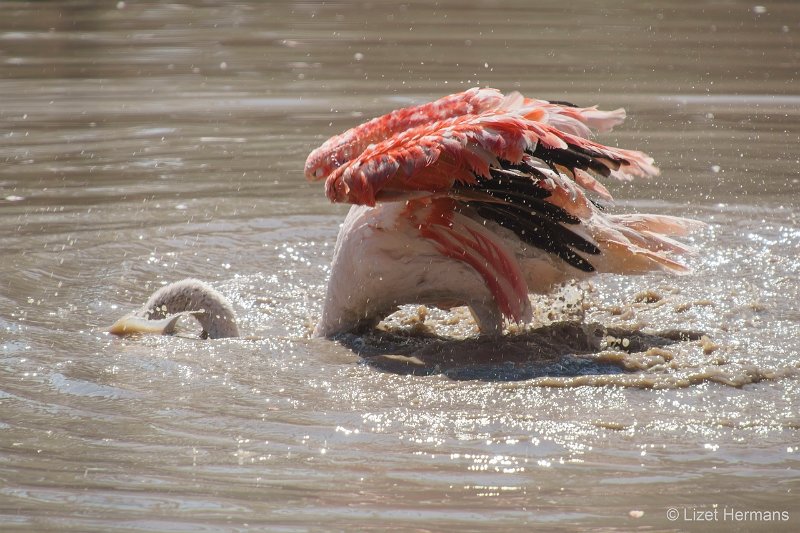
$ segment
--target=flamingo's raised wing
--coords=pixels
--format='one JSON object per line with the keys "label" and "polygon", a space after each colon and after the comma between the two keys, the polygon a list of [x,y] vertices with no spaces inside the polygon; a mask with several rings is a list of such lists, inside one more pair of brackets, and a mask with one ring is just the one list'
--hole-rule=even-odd
{"label": "flamingo's raised wing", "polygon": [[609,131],[625,119],[625,112],[622,108],[612,111],[600,111],[596,106],[583,108],[568,103],[525,98],[515,91],[506,96],[496,89],[476,87],[463,92],[446,96],[429,103],[396,110],[362,124],[329,139],[308,156],[305,166],[305,175],[311,180],[327,178],[333,171],[360,156],[367,148],[408,130],[450,118],[469,115],[477,115],[491,111],[515,114],[530,120],[548,124],[562,132],[587,139],[593,131]]}
{"label": "flamingo's raised wing", "polygon": [[417,191],[440,192],[450,190],[456,183],[473,184],[478,178],[491,179],[490,168],[502,168],[505,163],[520,164],[526,156],[537,159],[572,176],[579,175],[578,181],[601,192],[606,191],[594,181],[592,175],[613,176],[621,179],[658,174],[651,158],[640,152],[609,147],[561,130],[537,119],[546,119],[543,108],[524,108],[512,111],[504,108],[473,114],[461,115],[431,122],[401,131],[376,144],[369,145],[357,156],[332,171],[326,179],[326,191],[331,201],[370,205],[383,198],[390,199]]}

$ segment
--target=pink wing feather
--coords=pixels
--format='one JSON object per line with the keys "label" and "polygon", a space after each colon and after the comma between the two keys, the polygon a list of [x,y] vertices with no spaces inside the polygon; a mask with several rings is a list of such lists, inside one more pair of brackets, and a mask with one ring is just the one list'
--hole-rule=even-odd
{"label": "pink wing feather", "polygon": [[503,103],[505,97],[498,90],[487,88],[473,88],[461,93],[453,94],[423,105],[400,109],[369,121],[331,138],[309,155],[305,165],[305,175],[310,179],[321,179],[326,177],[335,169],[358,156],[370,145],[389,139],[394,135],[424,124],[457,116],[476,114],[495,108]]}
{"label": "pink wing feather", "polygon": [[491,233],[487,228],[464,216],[456,213],[454,200],[447,198],[427,198],[408,201],[405,215],[419,226],[421,236],[436,243],[442,255],[467,263],[481,276],[493,295],[499,309],[504,316],[516,321],[530,319],[531,311],[524,276],[516,259]]}

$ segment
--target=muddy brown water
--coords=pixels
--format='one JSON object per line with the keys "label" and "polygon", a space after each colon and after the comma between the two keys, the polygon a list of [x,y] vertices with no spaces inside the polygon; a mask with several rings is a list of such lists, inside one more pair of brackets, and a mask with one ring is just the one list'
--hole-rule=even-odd
{"label": "muddy brown water", "polygon": [[[535,6],[527,2],[445,2],[152,3],[148,2],[0,2],[0,527],[3,531],[504,530],[797,531],[800,527],[800,386],[800,179],[797,147],[800,135],[800,5],[794,2],[576,2]],[[432,99],[476,85],[629,111],[629,122],[600,140],[649,151],[663,170],[653,181],[609,185],[618,200],[613,209],[693,216],[709,225],[689,239],[698,247],[693,276],[604,277],[536,300],[536,321],[496,342],[477,338],[468,313],[406,307],[375,333],[330,340],[311,339],[339,223],[347,208],[328,204],[319,184],[306,184],[301,171],[306,154],[330,135],[395,107]],[[189,322],[177,337],[114,338],[103,329],[164,283],[189,276],[203,278],[232,299],[246,339],[201,341]]]}

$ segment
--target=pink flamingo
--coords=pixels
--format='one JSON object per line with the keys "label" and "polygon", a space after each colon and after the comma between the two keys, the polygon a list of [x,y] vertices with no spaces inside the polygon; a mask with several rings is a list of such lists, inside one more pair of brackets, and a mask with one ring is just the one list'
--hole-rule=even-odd
{"label": "pink flamingo", "polygon": [[490,88],[475,88],[422,105],[397,110],[332,137],[308,156],[304,172],[310,180],[324,179],[329,200],[354,204],[338,235],[321,319],[314,332],[320,337],[372,327],[402,304],[421,303],[447,308],[468,305],[482,333],[500,333],[506,320],[524,322],[532,316],[529,292],[545,293],[560,283],[602,272],[635,274],[658,270],[682,273],[689,269],[670,254],[686,254],[692,249],[670,237],[683,236],[699,222],[665,215],[605,213],[588,195],[611,201],[611,194],[596,178],[611,177],[623,180],[659,174],[651,158],[641,152],[605,146],[588,139],[593,131],[608,131],[625,119],[624,109],[609,111],[526,98],[516,92],[506,95]]}

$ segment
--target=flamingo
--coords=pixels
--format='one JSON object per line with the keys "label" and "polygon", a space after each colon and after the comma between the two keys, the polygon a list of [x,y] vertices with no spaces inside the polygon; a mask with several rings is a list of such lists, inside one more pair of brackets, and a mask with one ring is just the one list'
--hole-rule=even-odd
{"label": "flamingo", "polygon": [[527,322],[533,317],[529,293],[546,293],[565,280],[586,278],[599,273],[638,274],[658,270],[684,274],[690,269],[675,256],[691,253],[693,248],[675,239],[702,225],[694,220],[664,215],[607,213],[593,197],[611,202],[612,196],[598,178],[612,177],[621,180],[659,175],[652,158],[642,152],[606,146],[591,140],[593,132],[608,132],[626,118],[624,109],[608,111],[561,102],[532,99],[515,92],[506,95],[492,88],[474,88],[422,105],[392,111],[331,138],[309,154],[303,171],[309,180],[324,180],[327,197],[333,202],[353,204],[337,236],[322,314],[313,334],[324,337],[371,328],[402,305],[416,303],[441,307],[468,306],[482,334],[500,334],[506,322]]}

